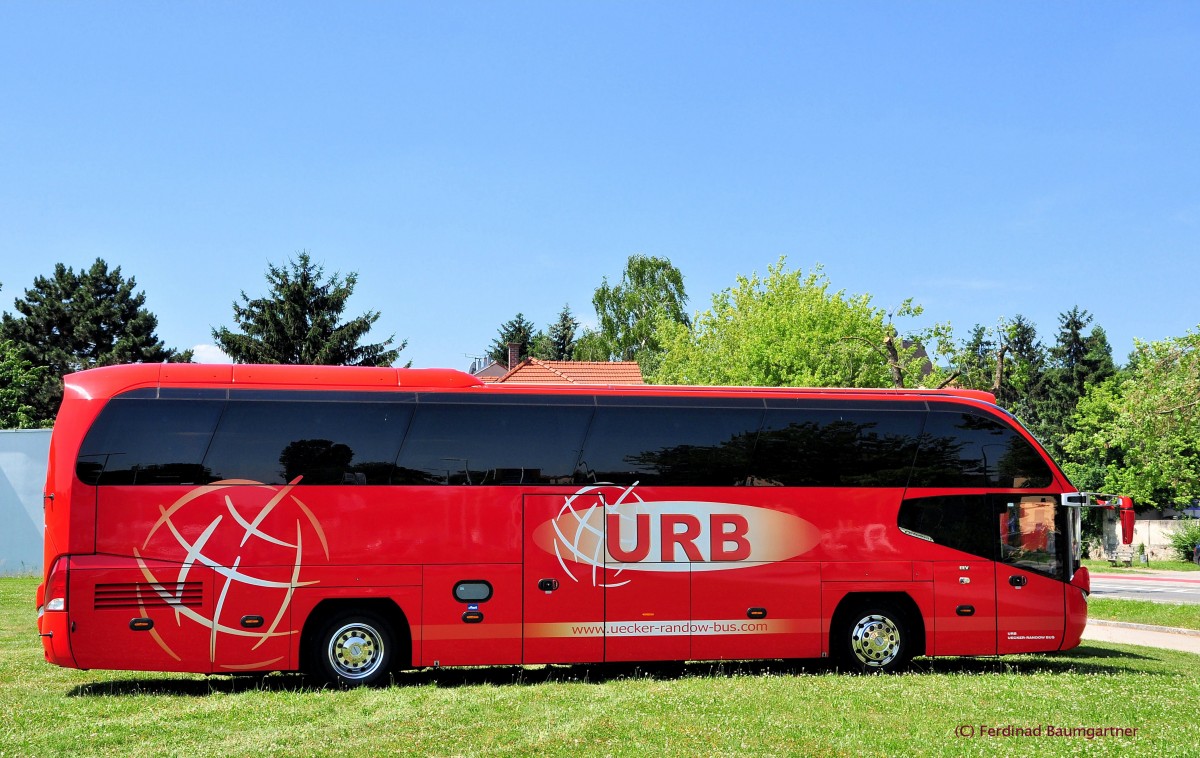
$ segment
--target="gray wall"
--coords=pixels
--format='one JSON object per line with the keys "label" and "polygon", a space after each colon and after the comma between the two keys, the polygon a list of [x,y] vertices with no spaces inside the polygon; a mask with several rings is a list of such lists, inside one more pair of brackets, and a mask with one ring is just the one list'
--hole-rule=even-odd
{"label": "gray wall", "polygon": [[0,430],[0,575],[29,574],[40,574],[42,570],[43,493],[45,482],[51,431],[47,429],[33,430]]}

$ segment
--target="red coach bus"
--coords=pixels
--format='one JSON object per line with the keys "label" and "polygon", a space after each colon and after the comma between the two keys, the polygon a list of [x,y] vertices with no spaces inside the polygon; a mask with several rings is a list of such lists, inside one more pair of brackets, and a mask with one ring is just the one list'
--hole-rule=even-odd
{"label": "red coach bus", "polygon": [[45,504],[45,579],[38,591],[38,624],[47,661],[67,667],[221,673],[304,670],[331,682],[372,685],[407,667],[625,661],[835,657],[860,670],[891,671],[915,656],[989,655],[1069,649],[1077,645],[1086,622],[1087,570],[1079,567],[1079,496],[1037,443],[984,392],[954,391],[653,387],[490,387],[459,371],[340,367],[156,364],[102,368],[70,375],[53,434]]}

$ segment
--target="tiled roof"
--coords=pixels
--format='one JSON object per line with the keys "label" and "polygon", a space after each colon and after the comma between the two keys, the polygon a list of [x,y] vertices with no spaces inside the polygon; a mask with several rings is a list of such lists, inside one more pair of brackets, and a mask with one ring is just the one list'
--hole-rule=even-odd
{"label": "tiled roof", "polygon": [[493,382],[498,383],[536,385],[559,384],[592,385],[619,385],[644,384],[639,365],[635,362],[550,361],[530,357]]}

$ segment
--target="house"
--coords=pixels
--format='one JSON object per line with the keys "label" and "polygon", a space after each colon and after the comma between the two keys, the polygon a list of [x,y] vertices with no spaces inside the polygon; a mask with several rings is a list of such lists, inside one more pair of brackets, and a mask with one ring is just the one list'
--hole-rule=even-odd
{"label": "house", "polygon": [[645,384],[638,362],[629,361],[606,362],[602,361],[556,361],[527,358],[499,377],[491,378],[481,372],[475,375],[487,383],[522,385],[640,385]]}
{"label": "house", "polygon": [[471,374],[486,383],[493,383],[510,371],[506,366],[498,362],[492,361],[481,368],[477,368],[473,365],[470,371]]}
{"label": "house", "polygon": [[496,360],[481,368],[472,365],[471,374],[487,384],[541,385],[645,385],[638,362],[631,361],[560,361],[529,358],[519,362],[520,347],[519,343],[509,343],[507,368]]}

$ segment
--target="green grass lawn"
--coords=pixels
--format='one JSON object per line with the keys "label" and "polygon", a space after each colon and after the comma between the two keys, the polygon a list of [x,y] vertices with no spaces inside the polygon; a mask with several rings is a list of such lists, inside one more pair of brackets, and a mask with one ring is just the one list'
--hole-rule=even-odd
{"label": "green grass lawn", "polygon": [[1105,599],[1093,597],[1089,599],[1089,618],[1110,620],[1189,629],[1200,630],[1200,604],[1159,603],[1150,601],[1118,599]]}
{"label": "green grass lawn", "polygon": [[[1200,721],[1193,712],[1200,701],[1200,656],[1146,648],[1089,643],[1068,653],[985,659],[918,660],[911,673],[886,677],[841,675],[818,662],[714,665],[513,667],[410,672],[385,690],[313,690],[297,675],[231,678],[62,669],[45,663],[35,631],[32,598],[36,580],[0,578],[0,756],[105,755],[570,755],[801,755],[810,756],[909,755],[1193,755],[1200,742]],[[1138,730],[1135,736],[1047,736],[1046,725],[1076,729],[1114,727]],[[1042,736],[986,735],[980,728],[1041,728]]]}
{"label": "green grass lawn", "polygon": [[1081,562],[1093,573],[1143,573],[1149,570],[1194,571],[1200,572],[1200,565],[1190,562],[1175,560],[1154,560],[1146,564],[1138,563],[1135,557],[1132,567],[1119,566],[1113,567],[1108,560],[1085,559]]}

